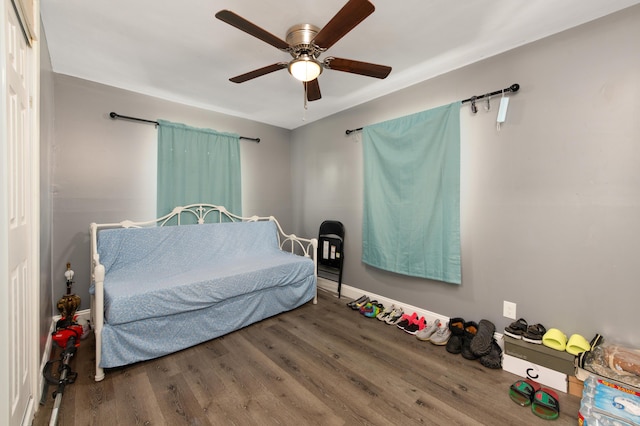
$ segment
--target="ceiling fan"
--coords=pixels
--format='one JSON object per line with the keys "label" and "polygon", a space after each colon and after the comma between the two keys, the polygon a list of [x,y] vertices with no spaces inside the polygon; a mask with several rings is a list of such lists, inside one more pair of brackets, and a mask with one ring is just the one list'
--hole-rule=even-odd
{"label": "ceiling fan", "polygon": [[322,98],[317,77],[322,73],[323,68],[351,73],[383,79],[388,76],[392,67],[348,59],[327,57],[321,63],[318,59],[319,56],[332,46],[373,12],[376,8],[367,0],[349,0],[342,8],[322,29],[310,24],[299,24],[288,28],[285,41],[229,10],[222,10],[215,14],[216,18],[245,32],[283,51],[290,53],[293,58],[290,62],[280,62],[270,65],[230,78],[233,83],[240,83],[283,69],[287,68],[293,77],[303,82],[307,101],[314,101]]}

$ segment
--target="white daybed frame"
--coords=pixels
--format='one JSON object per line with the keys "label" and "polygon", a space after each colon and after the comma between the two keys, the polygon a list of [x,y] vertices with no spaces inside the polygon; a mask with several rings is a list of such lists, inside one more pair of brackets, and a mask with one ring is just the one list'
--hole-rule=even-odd
{"label": "white daybed frame", "polygon": [[[101,224],[90,223],[91,277],[94,284],[94,292],[91,296],[91,316],[94,329],[96,345],[96,372],[95,381],[101,381],[104,377],[104,371],[100,366],[102,346],[102,331],[104,324],[104,289],[105,267],[101,264],[97,248],[97,236],[99,230],[113,228],[136,228],[164,226],[174,218],[178,226],[182,224],[183,215],[196,219],[198,224],[205,224],[209,215],[218,217],[211,221],[218,222],[228,221],[237,222],[246,222],[269,221],[275,222],[278,230],[278,242],[281,250],[312,258],[314,265],[314,273],[317,281],[317,238],[307,239],[284,233],[278,221],[273,216],[265,217],[256,216],[246,217],[238,216],[230,212],[223,206],[201,203],[175,207],[172,212],[164,216],[150,221],[138,222],[127,220],[121,222]],[[317,285],[313,301],[313,304],[317,304]]]}

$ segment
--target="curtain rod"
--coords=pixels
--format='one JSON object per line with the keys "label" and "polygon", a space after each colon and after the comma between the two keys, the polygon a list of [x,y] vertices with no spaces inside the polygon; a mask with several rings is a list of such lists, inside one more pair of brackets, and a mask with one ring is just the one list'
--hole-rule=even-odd
{"label": "curtain rod", "polygon": [[[516,83],[511,85],[511,86],[507,88],[482,95],[477,96],[473,96],[467,99],[462,100],[461,103],[474,102],[478,100],[483,98],[492,96],[509,92],[516,92],[520,89],[520,85]],[[364,128],[360,127],[355,129],[349,129],[345,131],[346,135],[350,134],[357,131],[360,131]]]}
{"label": "curtain rod", "polygon": [[[112,119],[124,119],[153,124],[157,126],[159,125],[159,122],[152,120],[143,119],[139,118],[121,115],[118,114],[114,112],[110,112],[109,115]],[[253,138],[249,137],[239,136],[239,139],[243,139],[253,141],[257,143],[261,142],[260,141],[260,138]]]}
{"label": "curtain rod", "polygon": [[519,84],[516,83],[507,88],[489,93],[477,96],[473,96],[470,98],[461,101],[461,103],[471,102],[474,101],[488,97],[504,93],[510,92],[514,92],[514,93],[518,91],[520,87]]}

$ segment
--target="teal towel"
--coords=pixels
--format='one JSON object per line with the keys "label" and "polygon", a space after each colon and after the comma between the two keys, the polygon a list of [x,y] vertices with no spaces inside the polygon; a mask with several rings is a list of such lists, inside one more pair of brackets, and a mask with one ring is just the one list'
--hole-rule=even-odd
{"label": "teal towel", "polygon": [[362,261],[374,267],[406,275],[427,278],[457,284],[461,284],[460,236],[460,101],[451,104],[369,126],[363,127],[364,183],[363,231]]}

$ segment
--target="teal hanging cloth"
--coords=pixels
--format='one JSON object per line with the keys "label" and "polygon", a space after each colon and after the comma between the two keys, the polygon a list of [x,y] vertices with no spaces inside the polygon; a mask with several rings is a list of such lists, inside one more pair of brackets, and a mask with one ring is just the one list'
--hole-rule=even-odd
{"label": "teal hanging cloth", "polygon": [[197,203],[209,203],[226,207],[231,212],[237,215],[242,215],[241,189],[241,172],[239,135],[219,132],[211,129],[191,127],[183,124],[158,120],[157,211],[159,217],[170,213],[174,207]]}
{"label": "teal hanging cloth", "polygon": [[371,266],[401,274],[460,284],[461,280],[460,229],[460,101],[451,104],[369,126],[363,127],[364,187],[362,261]]}

